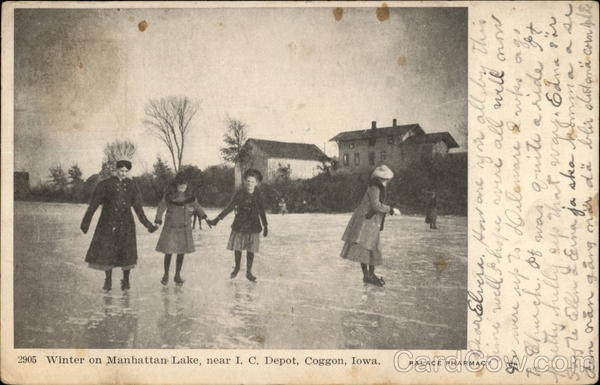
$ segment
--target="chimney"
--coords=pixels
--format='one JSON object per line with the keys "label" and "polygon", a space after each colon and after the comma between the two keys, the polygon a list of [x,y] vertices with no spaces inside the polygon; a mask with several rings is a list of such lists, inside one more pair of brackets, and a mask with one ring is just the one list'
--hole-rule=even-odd
{"label": "chimney", "polygon": [[397,126],[397,119],[393,119],[393,127],[396,128]]}
{"label": "chimney", "polygon": [[372,121],[371,129],[376,129],[376,121]]}

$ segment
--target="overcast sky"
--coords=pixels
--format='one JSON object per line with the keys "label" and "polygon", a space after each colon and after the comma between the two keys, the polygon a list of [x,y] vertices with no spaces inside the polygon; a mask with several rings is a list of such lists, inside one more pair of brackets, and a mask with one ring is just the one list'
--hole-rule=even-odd
{"label": "overcast sky", "polygon": [[[48,167],[61,163],[66,169],[75,162],[81,167],[86,178],[100,169],[104,144],[117,139],[130,139],[138,145],[133,175],[150,170],[158,154],[169,160],[167,149],[143,127],[144,105],[149,98],[184,95],[198,101],[200,109],[193,121],[183,162],[201,167],[221,163],[219,152],[227,115],[248,123],[250,137],[284,141],[313,143],[337,156],[337,147],[329,139],[341,131],[367,129],[375,119],[379,126],[389,126],[395,117],[399,124],[419,123],[426,132],[449,131],[466,152],[467,90],[467,12],[465,8],[390,8],[389,20],[379,21],[374,8],[345,8],[341,20],[336,21],[332,8],[284,8],[228,9],[15,10],[15,168],[30,172],[32,184],[48,175]],[[147,28],[142,32],[137,25],[146,20]]]}

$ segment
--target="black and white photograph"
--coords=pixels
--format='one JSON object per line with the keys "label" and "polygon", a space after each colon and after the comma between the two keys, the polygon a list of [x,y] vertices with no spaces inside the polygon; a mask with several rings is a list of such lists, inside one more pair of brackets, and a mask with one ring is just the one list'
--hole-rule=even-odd
{"label": "black and white photograph", "polygon": [[13,320],[15,349],[363,349],[459,350],[467,348],[468,70],[468,9],[463,6],[394,7],[383,4],[355,7],[251,6],[98,8],[18,8],[14,10],[14,97]]}

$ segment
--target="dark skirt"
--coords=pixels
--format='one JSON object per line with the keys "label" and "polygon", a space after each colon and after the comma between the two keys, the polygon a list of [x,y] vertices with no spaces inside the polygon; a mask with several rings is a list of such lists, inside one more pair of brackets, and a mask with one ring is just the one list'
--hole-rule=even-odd
{"label": "dark skirt", "polygon": [[254,253],[258,253],[260,246],[260,233],[237,232],[234,230],[232,230],[228,242],[227,249],[235,251],[243,251],[245,250]]}

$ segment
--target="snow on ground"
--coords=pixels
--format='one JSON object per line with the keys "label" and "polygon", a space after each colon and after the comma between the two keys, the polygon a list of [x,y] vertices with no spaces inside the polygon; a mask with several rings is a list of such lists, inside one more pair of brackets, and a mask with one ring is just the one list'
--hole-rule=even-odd
{"label": "snow on ground", "polygon": [[[27,202],[15,202],[14,282],[15,348],[240,348],[293,349],[460,349],[466,347],[467,221],[466,217],[442,217],[438,219],[439,230],[430,230],[421,217],[388,217],[382,237],[385,264],[376,270],[388,283],[382,288],[363,284],[360,265],[339,258],[341,236],[351,214],[307,214],[269,215],[269,237],[261,239],[261,253],[255,259],[254,274],[259,278],[257,283],[248,282],[244,277],[245,255],[240,273],[234,281],[228,278],[234,262],[232,252],[225,250],[233,214],[212,229],[194,230],[197,252],[186,256],[182,275],[186,282],[180,289],[171,281],[167,287],[161,286],[163,256],[154,250],[160,232],[150,234],[138,223],[138,265],[131,273],[132,289],[124,294],[119,288],[120,270],[113,271],[113,290],[106,295],[101,289],[104,273],[87,268],[83,260],[99,215],[98,211],[86,236],[78,229],[86,205]],[[146,208],[147,217],[154,218],[155,208]],[[209,217],[217,215],[217,210],[209,210]]]}

